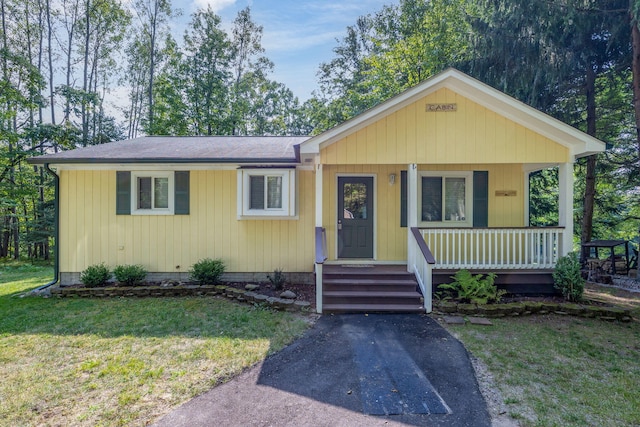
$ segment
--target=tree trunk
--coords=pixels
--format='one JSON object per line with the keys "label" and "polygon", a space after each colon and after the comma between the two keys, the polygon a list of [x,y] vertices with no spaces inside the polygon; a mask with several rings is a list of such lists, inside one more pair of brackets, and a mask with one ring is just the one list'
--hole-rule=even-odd
{"label": "tree trunk", "polygon": [[[596,155],[592,155],[587,158],[587,163],[585,188],[583,210],[583,217],[581,235],[581,243],[585,243],[591,241],[592,235],[593,215],[595,195],[596,191],[596,171],[597,159]],[[592,136],[596,137],[596,114],[595,89],[596,73],[591,65],[587,68],[586,79],[587,126],[587,133]]]}
{"label": "tree trunk", "polygon": [[[632,39],[632,79],[633,101],[634,111],[635,115],[636,133],[637,153],[638,155],[636,167],[640,170],[640,30],[638,27],[639,23],[634,11],[634,0],[630,0],[631,27]],[[640,240],[640,227],[639,225],[638,236]]]}

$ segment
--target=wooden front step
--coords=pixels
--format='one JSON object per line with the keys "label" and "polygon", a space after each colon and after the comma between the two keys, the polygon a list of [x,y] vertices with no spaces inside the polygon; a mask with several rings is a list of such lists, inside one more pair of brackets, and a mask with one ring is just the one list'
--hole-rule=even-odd
{"label": "wooden front step", "polygon": [[418,290],[418,285],[413,275],[407,272],[405,266],[379,266],[357,267],[325,266],[323,277],[323,312],[424,312],[422,296]]}

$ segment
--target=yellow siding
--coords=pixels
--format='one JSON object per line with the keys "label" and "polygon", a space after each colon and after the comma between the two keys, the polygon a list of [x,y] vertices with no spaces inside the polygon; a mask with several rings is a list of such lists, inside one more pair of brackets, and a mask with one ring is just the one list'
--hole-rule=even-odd
{"label": "yellow siding", "polygon": [[[382,261],[405,261],[407,256],[407,228],[400,227],[400,170],[406,170],[406,165],[325,165],[323,169],[323,223],[327,233],[327,243],[330,260],[336,260],[337,188],[337,177],[342,174],[358,174],[375,176],[376,192],[374,196],[376,213],[375,218],[376,226],[375,230],[376,238],[375,259]],[[484,170],[489,172],[489,227],[524,227],[524,175],[522,165],[498,165],[466,164],[464,165],[419,165],[419,171],[465,171]],[[509,190],[517,192],[515,196],[495,196],[498,190]],[[393,186],[389,184],[388,178],[391,173],[396,174],[396,182]]]}
{"label": "yellow siding", "polygon": [[[406,164],[410,163],[437,164],[503,163],[559,163],[569,161],[569,152],[567,148],[508,119],[448,89],[443,88],[367,126],[321,150],[321,163],[326,164]],[[457,103],[457,112],[425,112],[428,103]]]}
{"label": "yellow siding", "polygon": [[230,272],[268,272],[278,268],[291,272],[313,272],[314,250],[314,174],[310,171],[298,171],[298,207],[299,219],[287,220],[238,220],[236,211],[237,171],[192,171],[190,178],[190,215],[115,215],[116,171],[61,171],[60,259],[62,272],[80,272],[90,265],[103,262],[112,267],[119,264],[141,264],[151,272],[187,272],[195,261],[207,257],[224,259]]}

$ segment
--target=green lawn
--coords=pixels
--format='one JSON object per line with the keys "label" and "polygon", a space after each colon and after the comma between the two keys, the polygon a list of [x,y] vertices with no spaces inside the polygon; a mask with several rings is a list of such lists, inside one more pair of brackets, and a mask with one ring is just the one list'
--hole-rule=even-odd
{"label": "green lawn", "polygon": [[598,320],[567,317],[553,315],[491,320],[495,326],[448,326],[449,330],[464,343],[471,353],[487,365],[505,401],[509,415],[525,426],[640,426],[640,324],[636,322],[628,323],[607,322]]}
{"label": "green lawn", "polygon": [[0,263],[0,396],[0,426],[49,425],[145,425],[178,405],[247,368],[290,342],[308,327],[308,321],[295,315],[254,308],[215,298],[99,299],[52,299],[20,296],[26,291],[49,281],[52,275],[51,267]]}

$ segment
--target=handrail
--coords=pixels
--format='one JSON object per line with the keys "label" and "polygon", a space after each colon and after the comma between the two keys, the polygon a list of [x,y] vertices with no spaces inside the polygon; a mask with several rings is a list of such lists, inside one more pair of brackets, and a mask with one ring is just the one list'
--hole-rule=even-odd
{"label": "handrail", "polygon": [[315,227],[315,255],[316,253],[315,262],[317,264],[322,264],[328,259],[327,252],[326,229],[323,227]]}
{"label": "handrail", "polygon": [[428,264],[435,264],[436,261],[433,255],[425,241],[421,233],[419,228],[415,227],[411,227],[411,231],[416,240],[419,248],[423,256]]}
{"label": "handrail", "polygon": [[431,252],[419,229],[415,227],[411,227],[410,231],[414,238],[412,242],[409,236],[409,252],[408,263],[409,271],[413,272],[415,276],[424,299],[424,307],[426,312],[429,313],[432,311],[432,293],[433,281],[432,274],[433,266],[436,262],[435,258]]}

